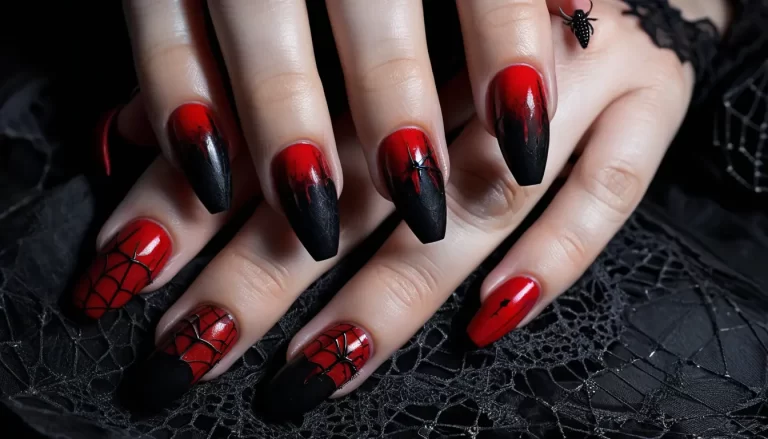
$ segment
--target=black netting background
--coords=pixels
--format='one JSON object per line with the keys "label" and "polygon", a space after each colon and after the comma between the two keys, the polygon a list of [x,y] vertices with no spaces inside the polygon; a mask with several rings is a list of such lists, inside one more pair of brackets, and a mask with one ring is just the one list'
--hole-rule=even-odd
{"label": "black netting background", "polygon": [[[286,342],[348,279],[387,233],[387,224],[371,241],[307,291],[274,329],[225,375],[213,382],[198,386],[168,412],[152,417],[139,417],[121,408],[114,398],[115,388],[128,367],[151,351],[154,324],[226,239],[227,230],[161,291],[141,298],[93,325],[71,320],[62,310],[61,298],[67,298],[71,284],[91,256],[95,231],[149,158],[132,151],[119,159],[114,179],[107,182],[88,169],[86,131],[94,115],[72,112],[73,102],[97,109],[111,97],[98,90],[130,90],[129,80],[119,88],[109,73],[131,67],[112,52],[100,58],[61,52],[57,70],[36,68],[0,52],[0,385],[0,400],[7,426],[24,424],[47,437],[88,438],[114,437],[193,438],[222,437],[270,438],[447,437],[480,438],[518,437],[689,438],[751,437],[768,435],[768,272],[768,220],[758,198],[732,191],[726,200],[688,190],[711,178],[691,174],[682,182],[675,153],[663,166],[648,198],[579,282],[534,322],[488,349],[468,350],[459,337],[477,305],[477,287],[512,241],[507,242],[462,285],[419,333],[352,396],[322,405],[299,425],[266,424],[251,404],[262,382],[282,362]],[[765,99],[765,73],[752,68],[729,86],[733,111],[728,132],[751,132],[766,119],[749,105]],[[683,135],[672,150],[715,150],[710,130],[703,144]],[[761,143],[753,143],[764,130],[745,136],[743,145],[753,158]],[[106,33],[120,14],[105,15],[100,30]],[[445,50],[445,65],[454,65],[460,56]],[[46,27],[63,26],[56,9]],[[16,435],[4,427],[0,437],[32,437],[30,432]],[[92,41],[92,31],[73,30]],[[20,25],[16,39],[29,38]],[[756,179],[752,189],[766,183]],[[715,159],[712,168],[723,170]]]}

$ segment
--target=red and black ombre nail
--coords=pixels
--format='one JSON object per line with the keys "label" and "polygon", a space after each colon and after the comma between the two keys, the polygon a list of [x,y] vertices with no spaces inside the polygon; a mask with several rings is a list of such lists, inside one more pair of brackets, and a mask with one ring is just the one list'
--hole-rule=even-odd
{"label": "red and black ombre nail", "polygon": [[327,329],[305,347],[302,352],[284,366],[276,375],[269,384],[266,391],[266,407],[270,414],[279,418],[290,418],[309,411],[319,404],[352,379],[371,356],[372,351],[369,338],[363,330],[351,324],[343,323]]}
{"label": "red and black ombre nail", "polygon": [[152,282],[162,269],[172,253],[171,239],[163,227],[149,219],[138,219],[125,226],[99,253],[84,276],[80,279],[75,288],[73,301],[75,306],[87,316],[96,319],[100,317],[107,311],[123,307],[130,299]]}
{"label": "red and black ombre nail", "polygon": [[196,103],[188,103],[179,107],[171,114],[168,124],[169,140],[174,154],[192,187],[200,200],[210,213],[215,213],[225,211],[229,208],[231,201],[231,181],[228,144],[218,128],[210,108],[202,104]]}
{"label": "red and black ombre nail", "polygon": [[490,86],[489,101],[489,112],[503,156],[518,184],[522,186],[535,185],[542,182],[547,161],[549,142],[549,121],[545,94],[541,76],[533,67],[521,64],[508,67],[497,74]]}
{"label": "red and black ombre nail", "polygon": [[337,255],[339,242],[339,217],[335,184],[330,175],[329,167],[321,150],[310,143],[296,143],[282,150],[274,159],[272,165],[273,180],[283,209],[288,220],[297,236],[311,256],[318,262]]}
{"label": "red and black ombre nail", "polygon": [[379,164],[392,199],[399,213],[419,240],[424,244],[438,241],[444,238],[446,227],[446,201],[443,177],[433,149],[426,133],[416,128],[403,128],[386,137],[380,145],[379,154]]}
{"label": "red and black ombre nail", "polygon": [[467,331],[470,338],[477,346],[483,347],[499,339],[514,329],[526,317],[537,302],[540,295],[540,289],[536,281],[527,277],[519,276],[510,279],[497,288],[483,303],[480,309],[469,324]]}
{"label": "red and black ombre nail", "polygon": [[123,395],[128,398],[131,405],[150,410],[157,410],[165,407],[181,396],[207,373],[227,354],[238,338],[238,332],[234,318],[225,310],[213,305],[201,305],[174,326],[161,341],[152,355],[128,375],[122,385]]}

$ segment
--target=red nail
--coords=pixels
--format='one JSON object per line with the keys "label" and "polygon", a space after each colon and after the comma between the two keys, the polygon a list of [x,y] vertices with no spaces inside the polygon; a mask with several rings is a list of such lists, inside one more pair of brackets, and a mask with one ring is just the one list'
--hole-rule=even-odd
{"label": "red nail", "polygon": [[123,228],[99,253],[89,269],[76,286],[74,294],[74,304],[88,316],[95,319],[99,318],[107,311],[120,308],[154,280],[164,266],[172,252],[171,240],[164,228],[155,222],[147,219],[140,219],[132,222]]}
{"label": "red nail", "polygon": [[310,410],[319,404],[352,379],[371,356],[371,341],[363,330],[351,324],[341,323],[327,329],[304,347],[303,351],[283,367],[272,380],[266,390],[266,398],[269,414],[277,418],[288,418]]}
{"label": "red nail", "polygon": [[231,201],[231,176],[227,141],[218,127],[212,110],[205,105],[197,103],[187,103],[179,107],[169,116],[168,127],[169,141],[175,156],[193,189],[204,206],[212,213],[219,213],[229,209]]}
{"label": "red nail", "polygon": [[110,143],[113,127],[116,122],[116,118],[122,107],[117,107],[110,110],[103,115],[102,116],[98,123],[95,131],[97,138],[98,151],[97,154],[107,176],[111,176]]}
{"label": "red nail", "polygon": [[340,224],[337,202],[337,193],[334,182],[330,176],[330,170],[322,151],[317,147],[309,143],[297,143],[287,147],[274,157],[272,165],[273,181],[285,214],[297,236],[311,256],[318,262],[335,256],[338,252]]}
{"label": "red nail", "polygon": [[544,90],[541,75],[531,66],[521,64],[510,66],[498,73],[490,85],[489,100],[489,112],[504,159],[518,184],[524,186],[540,184],[543,179],[548,155],[549,139],[549,121]]}
{"label": "red nail", "polygon": [[444,239],[446,227],[446,201],[443,177],[429,138],[422,130],[415,128],[403,128],[385,137],[379,148],[379,165],[391,197],[399,213],[419,240],[423,243],[431,243]]}
{"label": "red nail", "polygon": [[157,347],[156,351],[131,375],[123,385],[127,385],[132,400],[143,408],[160,409],[167,406],[186,392],[217,364],[227,354],[238,338],[238,331],[234,318],[225,310],[213,305],[200,305],[190,314],[175,324]]}
{"label": "red nail", "polygon": [[479,347],[483,347],[496,341],[517,327],[520,322],[526,317],[537,302],[540,295],[540,289],[535,280],[521,275],[508,280],[500,286],[485,300],[469,325],[467,331],[473,342]]}

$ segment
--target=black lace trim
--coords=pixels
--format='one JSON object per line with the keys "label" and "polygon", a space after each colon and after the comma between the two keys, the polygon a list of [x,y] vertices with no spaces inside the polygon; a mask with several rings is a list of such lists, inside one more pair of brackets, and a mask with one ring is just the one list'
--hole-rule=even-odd
{"label": "black lace trim", "polygon": [[712,61],[717,54],[720,37],[715,25],[709,19],[703,19],[691,22],[684,19],[681,14],[680,10],[671,6],[667,0],[622,0],[631,8],[623,14],[637,16],[642,28],[659,47],[672,50],[678,57],[682,63],[690,62],[696,74],[697,83],[703,78],[710,73]]}

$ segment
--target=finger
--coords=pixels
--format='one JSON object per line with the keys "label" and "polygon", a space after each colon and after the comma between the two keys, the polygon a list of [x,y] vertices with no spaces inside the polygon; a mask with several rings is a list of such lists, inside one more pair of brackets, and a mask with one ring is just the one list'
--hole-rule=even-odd
{"label": "finger", "polygon": [[[393,209],[393,205],[377,195],[366,168],[355,165],[365,158],[352,132],[351,122],[337,129],[341,161],[347,171],[348,188],[340,200],[342,227],[338,257],[316,263],[302,248],[287,223],[273,210],[265,205],[259,206],[254,214],[228,245],[214,258],[181,298],[166,312],[157,327],[158,350],[123,386],[134,390],[130,398],[142,406],[161,407],[176,398],[200,379],[209,379],[221,374],[276,323],[299,294],[373,230]],[[471,100],[463,100],[458,96],[450,100],[456,104],[447,108],[449,120],[460,120],[453,112],[461,114],[471,105]],[[209,320],[217,320],[217,324],[205,330]],[[215,355],[206,347],[216,345]],[[186,353],[180,356],[182,346]]]}
{"label": "finger", "polygon": [[550,17],[545,0],[457,0],[468,66],[476,107],[489,132],[495,134],[505,160],[517,183],[523,186],[540,184],[544,177],[549,147],[549,123],[555,113],[557,98]]}
{"label": "finger", "polygon": [[[166,160],[158,158],[147,169],[103,226],[97,239],[97,253],[91,265],[74,287],[73,305],[89,318],[98,319],[109,311],[121,308],[136,294],[157,289],[168,281],[195,256],[228,219],[230,214],[212,215],[198,202],[192,188]],[[233,207],[238,207],[251,197],[258,195],[257,182],[252,177],[251,163],[247,161],[237,161],[232,172],[238,178],[234,185]],[[141,122],[126,120],[125,124],[130,127]],[[145,116],[139,112],[134,115],[139,118]]]}
{"label": "finger", "polygon": [[654,90],[642,90],[623,97],[608,108],[597,122],[583,155],[577,162],[568,180],[541,217],[523,235],[501,262],[487,277],[481,288],[482,306],[468,327],[468,335],[479,346],[488,345],[512,330],[528,322],[579,278],[623,224],[640,201],[680,123],[685,112],[681,105],[688,99],[670,98]]}
{"label": "finger", "polygon": [[[501,159],[496,142],[475,118],[451,147],[452,178],[447,188],[449,210],[446,239],[429,246],[424,246],[410,238],[408,230],[401,224],[376,254],[345,286],[317,316],[294,337],[288,349],[290,361],[273,379],[268,386],[265,405],[278,417],[290,417],[297,413],[309,410],[343,387],[336,395],[347,393],[357,386],[412,336],[477,265],[517,226],[543,193],[545,186],[526,188],[517,186]],[[567,157],[563,155],[552,159],[562,165]]]}
{"label": "finger", "polygon": [[205,29],[204,9],[201,0],[186,0],[171,2],[157,2],[150,0],[124,0],[125,12],[129,28],[138,78],[144,97],[149,118],[164,155],[181,168],[200,201],[212,214],[228,210],[231,200],[230,157],[234,152],[238,134],[212,53]]}
{"label": "finger", "polygon": [[421,0],[391,0],[368,2],[353,0],[327,1],[329,16],[339,51],[352,113],[359,137],[364,147],[371,175],[381,194],[393,201],[399,213],[422,244],[441,240],[445,236],[446,212],[444,185],[448,177],[448,166],[444,131],[439,101],[427,49]]}
{"label": "finger", "polygon": [[306,250],[318,261],[333,257],[338,251],[339,229],[337,194],[342,188],[342,179],[329,112],[315,61],[305,2],[300,0],[276,1],[229,0],[208,2],[231,79],[239,114],[266,200],[279,211],[283,211]]}

